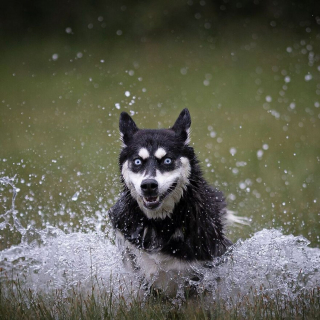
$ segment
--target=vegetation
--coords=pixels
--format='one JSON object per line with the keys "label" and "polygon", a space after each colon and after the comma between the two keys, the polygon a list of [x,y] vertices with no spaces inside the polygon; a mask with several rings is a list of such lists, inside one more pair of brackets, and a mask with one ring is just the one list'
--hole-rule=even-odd
{"label": "vegetation", "polygon": [[216,319],[318,319],[320,315],[320,287],[305,292],[299,295],[294,300],[290,297],[284,297],[279,291],[275,296],[261,295],[256,292],[252,292],[245,297],[236,302],[218,300],[210,302],[205,297],[190,298],[183,301],[171,300],[159,295],[154,295],[142,300],[135,295],[131,295],[129,299],[119,294],[104,291],[103,288],[92,288],[90,292],[86,294],[82,293],[79,288],[75,289],[67,295],[58,290],[49,294],[34,293],[30,290],[24,289],[19,281],[13,281],[9,285],[2,282],[0,286],[0,316],[1,320],[29,319],[118,319]]}

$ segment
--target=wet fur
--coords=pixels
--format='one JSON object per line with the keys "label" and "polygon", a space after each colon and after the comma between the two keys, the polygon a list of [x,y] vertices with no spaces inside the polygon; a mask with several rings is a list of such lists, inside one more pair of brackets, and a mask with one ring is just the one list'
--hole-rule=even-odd
{"label": "wet fur", "polygon": [[184,186],[182,195],[170,214],[160,217],[152,218],[143,211],[122,177],[123,191],[118,201],[110,211],[110,217],[114,228],[121,233],[125,240],[137,248],[151,254],[160,253],[186,261],[207,261],[224,253],[231,243],[224,235],[223,226],[223,220],[226,213],[226,206],[223,194],[209,185],[204,179],[196,156],[193,149],[188,143],[188,132],[191,122],[189,113],[185,108],[172,129],[148,130],[139,130],[129,115],[123,113],[120,122],[120,129],[125,147],[121,151],[119,160],[121,173],[124,164],[132,155],[143,147],[153,150],[163,147],[174,152],[179,157],[188,158],[190,165],[190,172],[188,178],[188,183]]}

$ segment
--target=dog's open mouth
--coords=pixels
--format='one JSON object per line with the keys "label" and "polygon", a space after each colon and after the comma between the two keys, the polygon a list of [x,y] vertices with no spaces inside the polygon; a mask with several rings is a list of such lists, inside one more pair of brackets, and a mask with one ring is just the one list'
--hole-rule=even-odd
{"label": "dog's open mouth", "polygon": [[153,209],[157,208],[160,204],[160,197],[158,196],[154,197],[145,197],[143,198],[144,206],[149,209]]}
{"label": "dog's open mouth", "polygon": [[177,185],[177,182],[174,182],[168,189],[167,191],[160,196],[155,196],[143,197],[143,201],[144,205],[147,209],[155,209],[159,207],[165,198],[166,197],[172,192],[173,192]]}

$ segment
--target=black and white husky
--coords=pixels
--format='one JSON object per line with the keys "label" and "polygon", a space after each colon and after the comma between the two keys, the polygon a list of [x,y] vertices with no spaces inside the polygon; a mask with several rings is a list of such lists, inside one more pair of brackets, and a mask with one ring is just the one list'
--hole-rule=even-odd
{"label": "black and white husky", "polygon": [[126,263],[154,285],[166,290],[172,290],[170,283],[174,277],[192,273],[195,267],[201,263],[211,261],[215,257],[221,256],[232,243],[226,237],[224,233],[224,223],[227,214],[225,200],[223,194],[209,185],[204,179],[194,150],[190,145],[189,133],[191,122],[189,111],[184,108],[172,128],[156,130],[148,129],[138,129],[134,121],[126,112],[122,112],[120,118],[120,131],[123,144],[119,159],[123,191],[118,201],[112,208],[109,213],[112,224],[116,231],[117,242],[123,251]]}

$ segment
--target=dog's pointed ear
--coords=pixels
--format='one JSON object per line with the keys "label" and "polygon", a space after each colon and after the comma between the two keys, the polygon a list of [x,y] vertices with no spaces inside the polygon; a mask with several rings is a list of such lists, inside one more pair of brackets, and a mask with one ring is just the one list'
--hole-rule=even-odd
{"label": "dog's pointed ear", "polygon": [[190,142],[190,134],[191,118],[190,114],[187,108],[183,109],[172,128],[171,128],[176,134],[176,136],[183,140],[185,145],[189,144]]}
{"label": "dog's pointed ear", "polygon": [[123,111],[120,115],[119,124],[120,133],[121,137],[121,140],[123,143],[125,147],[129,142],[133,135],[139,130],[135,123],[128,113],[124,112]]}

